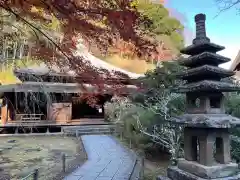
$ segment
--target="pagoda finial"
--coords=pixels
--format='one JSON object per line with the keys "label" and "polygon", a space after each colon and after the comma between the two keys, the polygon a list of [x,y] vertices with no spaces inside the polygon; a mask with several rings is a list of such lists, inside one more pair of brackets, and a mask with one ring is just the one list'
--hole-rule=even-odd
{"label": "pagoda finial", "polygon": [[196,37],[193,41],[193,44],[199,44],[207,42],[210,42],[210,39],[206,36],[206,32],[205,23],[206,18],[205,14],[198,14],[195,16],[196,30]]}

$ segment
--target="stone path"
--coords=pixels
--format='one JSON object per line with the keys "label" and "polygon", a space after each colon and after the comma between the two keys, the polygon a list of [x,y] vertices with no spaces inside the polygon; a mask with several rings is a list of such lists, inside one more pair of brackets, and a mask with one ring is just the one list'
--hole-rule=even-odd
{"label": "stone path", "polygon": [[135,158],[123,147],[110,136],[104,135],[83,135],[82,139],[84,146],[88,155],[88,159],[82,166],[77,169],[71,174],[64,178],[64,180],[127,180],[129,179],[135,163]]}

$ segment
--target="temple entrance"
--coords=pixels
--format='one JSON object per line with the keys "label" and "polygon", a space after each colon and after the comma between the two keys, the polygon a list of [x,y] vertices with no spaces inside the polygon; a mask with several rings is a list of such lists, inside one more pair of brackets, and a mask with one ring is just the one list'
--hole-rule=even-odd
{"label": "temple entrance", "polygon": [[42,114],[41,119],[46,119],[47,111],[47,102],[46,97],[44,93],[39,93],[36,92],[32,93],[15,93],[14,98],[13,105],[15,108],[16,115],[17,114],[30,114],[28,115],[35,114]]}
{"label": "temple entrance", "polygon": [[92,107],[85,102],[87,101],[81,101],[83,102],[73,103],[72,106],[72,119],[91,118],[104,118],[103,108]]}

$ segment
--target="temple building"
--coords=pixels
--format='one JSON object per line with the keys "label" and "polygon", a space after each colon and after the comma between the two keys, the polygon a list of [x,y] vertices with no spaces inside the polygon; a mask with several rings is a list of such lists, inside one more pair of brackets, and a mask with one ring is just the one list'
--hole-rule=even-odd
{"label": "temple building", "polygon": [[235,76],[234,77],[238,82],[240,79],[240,50],[232,63],[230,67],[230,70],[235,71]]}
{"label": "temple building", "polygon": [[[114,95],[116,90],[108,82],[116,80],[122,85],[118,89],[122,95],[126,95],[129,93],[138,90],[134,84],[134,81],[139,75],[122,70],[121,74],[122,73],[130,77],[131,78],[124,78],[118,77],[106,78],[104,86],[99,87],[91,85],[91,80],[84,79],[74,74],[74,72],[69,70],[63,73],[56,67],[51,67],[51,69],[44,64],[40,64],[39,66],[26,68],[22,68],[14,70],[14,74],[20,83],[4,85],[0,85],[0,94],[2,99],[1,114],[1,127],[31,126],[56,125],[79,125],[83,122],[99,123],[103,123],[104,117],[104,103],[111,100]],[[79,96],[83,94],[91,94],[98,100],[95,106],[89,105],[86,100],[80,100]],[[106,66],[106,62],[99,62],[102,60],[95,59],[91,60],[98,64],[94,66],[102,66],[99,68],[104,68],[110,71],[114,70],[111,65]],[[115,71],[121,71],[118,67]]]}
{"label": "temple building", "polygon": [[180,51],[184,54],[191,55],[187,58],[183,59],[178,63],[189,68],[185,71],[178,74],[177,77],[185,80],[185,84],[175,88],[173,92],[185,93],[187,106],[185,114],[171,120],[172,122],[182,125],[184,128],[184,133],[183,137],[184,141],[184,158],[178,159],[177,166],[169,167],[167,171],[167,177],[158,177],[158,180],[202,180],[206,179],[223,180],[240,180],[240,172],[238,168],[238,164],[232,162],[230,152],[230,137],[229,128],[240,125],[240,119],[225,114],[224,99],[224,92],[240,91],[240,87],[231,83],[222,81],[222,79],[234,75],[233,71],[228,70],[218,67],[219,64],[225,63],[230,61],[230,59],[215,53],[224,49],[224,47],[210,42],[210,39],[206,36],[205,23],[206,18],[204,14],[199,14],[195,16],[196,28],[196,37],[193,41],[193,44]]}

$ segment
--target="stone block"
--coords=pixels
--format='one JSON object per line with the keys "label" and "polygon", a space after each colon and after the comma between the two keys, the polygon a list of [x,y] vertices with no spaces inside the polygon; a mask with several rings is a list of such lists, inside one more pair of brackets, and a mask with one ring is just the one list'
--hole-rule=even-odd
{"label": "stone block", "polygon": [[214,158],[213,150],[214,148],[215,138],[214,134],[212,134],[208,132],[206,135],[202,136],[199,137],[199,163],[203,165],[209,166],[213,165],[214,161],[215,161]]}
{"label": "stone block", "polygon": [[219,178],[223,178],[234,175],[239,171],[238,166],[236,163],[221,164],[217,164],[212,166],[205,166],[193,161],[187,161],[184,159],[179,159],[178,164],[178,168],[182,170],[193,174],[199,177],[209,179]]}
{"label": "stone block", "polygon": [[230,137],[228,132],[226,133],[227,132],[222,132],[221,135],[221,137],[218,137],[216,140],[216,161],[222,164],[227,164],[231,162],[230,147]]}
{"label": "stone block", "polygon": [[184,156],[186,160],[192,161],[196,161],[197,159],[197,137],[195,136],[194,135],[195,132],[192,132],[192,130],[188,128],[185,128],[184,131]]}
{"label": "stone block", "polygon": [[183,124],[187,127],[208,128],[223,128],[240,127],[240,119],[226,114],[183,114],[177,118],[173,118],[172,121],[176,123]]}
{"label": "stone block", "polygon": [[202,178],[195,175],[182,170],[177,167],[169,167],[167,171],[167,173],[168,177],[172,180],[240,180],[240,174],[234,175],[229,177],[221,178]]}
{"label": "stone block", "polygon": [[171,180],[171,179],[165,176],[159,176],[155,179],[158,180]]}

